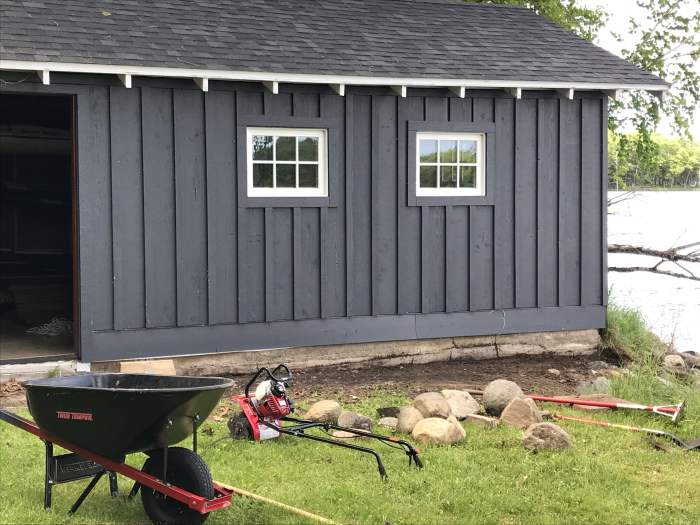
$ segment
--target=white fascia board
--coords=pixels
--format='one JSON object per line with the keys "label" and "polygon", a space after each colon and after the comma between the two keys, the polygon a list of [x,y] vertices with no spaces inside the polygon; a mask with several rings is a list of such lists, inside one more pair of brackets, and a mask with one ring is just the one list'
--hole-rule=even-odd
{"label": "white fascia board", "polygon": [[414,78],[305,74],[215,70],[180,68],[94,64],[60,63],[4,60],[0,59],[0,70],[23,71],[47,71],[65,73],[104,74],[112,75],[129,74],[136,76],[174,78],[205,78],[216,80],[274,83],[314,84],[340,84],[364,86],[440,87],[445,88],[460,86],[470,89],[494,89],[517,88],[532,90],[555,90],[559,89],[584,91],[625,90],[668,91],[669,85],[607,83],[585,82],[578,83],[550,81],[522,81],[448,78]]}
{"label": "white fascia board", "polygon": [[618,89],[614,89],[612,90],[603,90],[604,93],[610,98],[614,100],[616,100],[621,94],[622,90]]}
{"label": "white fascia board", "polygon": [[465,98],[466,94],[466,88],[463,86],[449,86],[448,89],[456,95],[461,98]]}
{"label": "white fascia board", "polygon": [[131,88],[132,86],[132,76],[129,74],[120,74],[118,75],[117,75],[121,83],[122,83],[125,88]]}

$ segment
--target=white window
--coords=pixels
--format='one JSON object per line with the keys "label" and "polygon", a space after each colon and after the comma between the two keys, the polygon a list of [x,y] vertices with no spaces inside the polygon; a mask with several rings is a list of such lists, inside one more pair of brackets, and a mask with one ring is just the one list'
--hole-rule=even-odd
{"label": "white window", "polygon": [[270,128],[247,128],[247,179],[248,197],[327,197],[328,180],[327,169],[327,131],[321,129]]}
{"label": "white window", "polygon": [[484,147],[485,143],[484,135],[479,133],[455,133],[449,132],[439,133],[417,132],[416,137],[416,196],[481,196],[485,195]]}

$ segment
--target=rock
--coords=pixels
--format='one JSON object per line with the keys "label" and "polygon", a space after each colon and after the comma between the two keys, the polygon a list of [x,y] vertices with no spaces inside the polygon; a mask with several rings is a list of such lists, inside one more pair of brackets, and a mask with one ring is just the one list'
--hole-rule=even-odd
{"label": "rock", "polygon": [[377,413],[379,418],[392,417],[397,418],[401,407],[382,407],[377,409]]}
{"label": "rock", "polygon": [[313,404],[305,414],[305,418],[314,421],[336,424],[341,413],[342,409],[338,402],[330,400],[322,400]]}
{"label": "rock", "polygon": [[471,414],[466,417],[465,422],[474,425],[481,426],[489,428],[494,428],[498,425],[499,421],[498,419],[486,416],[475,414]]}
{"label": "rock", "polygon": [[600,370],[609,368],[610,366],[607,362],[600,360],[596,360],[598,361],[593,361],[588,363],[588,367],[592,370]]}
{"label": "rock", "polygon": [[489,383],[484,390],[482,399],[486,412],[491,415],[499,416],[503,410],[512,399],[525,397],[520,387],[514,382],[503,379],[498,379]]}
{"label": "rock", "polygon": [[610,382],[606,377],[599,377],[592,381],[585,381],[580,383],[576,388],[577,393],[580,394],[607,393],[611,393],[612,389]]}
{"label": "rock", "polygon": [[536,423],[541,423],[543,420],[535,403],[532,399],[520,399],[516,398],[511,401],[502,412],[501,417],[501,422],[507,425],[523,429],[525,429]]}
{"label": "rock", "polygon": [[685,352],[680,355],[684,361],[687,368],[694,369],[700,369],[700,355],[692,352]]}
{"label": "rock", "polygon": [[411,433],[418,422],[423,419],[423,416],[419,410],[412,406],[401,408],[397,420],[397,431],[403,433]]}
{"label": "rock", "polygon": [[547,370],[547,373],[556,377],[558,377],[561,375],[561,371],[560,371],[557,369],[552,368]]}
{"label": "rock", "polygon": [[398,418],[394,417],[384,417],[379,419],[378,424],[380,426],[386,427],[395,430],[397,427],[398,422]]}
{"label": "rock", "polygon": [[372,419],[367,416],[355,412],[343,410],[338,418],[338,426],[358,429],[370,431],[372,430],[373,423]]}
{"label": "rock", "polygon": [[355,434],[351,432],[345,431],[337,430],[332,432],[332,436],[338,439],[369,439],[365,436],[363,436]]}
{"label": "rock", "polygon": [[571,440],[568,434],[557,425],[550,423],[537,423],[530,426],[526,431],[522,440],[522,445],[529,450],[552,449],[567,449],[571,447]]}
{"label": "rock", "polygon": [[446,400],[449,406],[451,414],[455,416],[458,420],[465,419],[470,414],[478,413],[481,407],[478,402],[467,392],[459,390],[442,390],[441,393]]}
{"label": "rock", "polygon": [[420,411],[423,416],[427,418],[432,417],[436,417],[447,418],[450,414],[450,406],[445,398],[439,392],[429,392],[418,395],[413,402],[414,407]]}
{"label": "rock", "polygon": [[669,354],[664,357],[663,362],[663,367],[667,370],[672,372],[679,371],[684,371],[686,367],[685,361],[680,355],[674,354]]}
{"label": "rock", "polygon": [[452,444],[460,441],[465,437],[466,433],[454,416],[449,416],[448,419],[444,419],[435,417],[426,418],[418,422],[412,432],[412,437],[417,441],[421,443],[444,444]]}

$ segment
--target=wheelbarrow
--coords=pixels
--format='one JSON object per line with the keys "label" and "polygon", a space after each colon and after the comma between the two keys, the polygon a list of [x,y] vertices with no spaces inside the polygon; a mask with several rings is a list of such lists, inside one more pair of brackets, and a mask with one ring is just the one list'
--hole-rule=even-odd
{"label": "wheelbarrow", "polygon": [[[207,465],[197,453],[197,429],[215,407],[226,389],[234,385],[230,379],[211,377],[187,377],[129,374],[89,374],[29,381],[24,383],[29,410],[36,423],[32,422],[4,409],[0,409],[0,419],[37,436],[45,442],[44,508],[51,507],[52,485],[89,478],[93,478],[70,509],[69,514],[74,514],[102,477],[108,473],[111,496],[118,496],[117,472],[135,481],[128,497],[134,498],[140,490],[143,506],[151,521],[158,524],[178,525],[203,523],[211,511],[228,507],[231,503],[232,492],[213,481]],[[141,471],[124,463],[127,454],[144,451],[148,456]],[[193,435],[192,449],[172,446]],[[53,444],[70,451],[66,454],[53,455]]]}

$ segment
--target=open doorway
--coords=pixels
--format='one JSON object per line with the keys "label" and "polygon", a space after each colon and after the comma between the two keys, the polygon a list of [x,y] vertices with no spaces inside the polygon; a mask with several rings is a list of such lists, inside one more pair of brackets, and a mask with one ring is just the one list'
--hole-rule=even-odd
{"label": "open doorway", "polygon": [[5,364],[73,358],[76,354],[73,334],[74,318],[74,203],[75,185],[74,168],[73,97],[0,93],[0,363]]}

